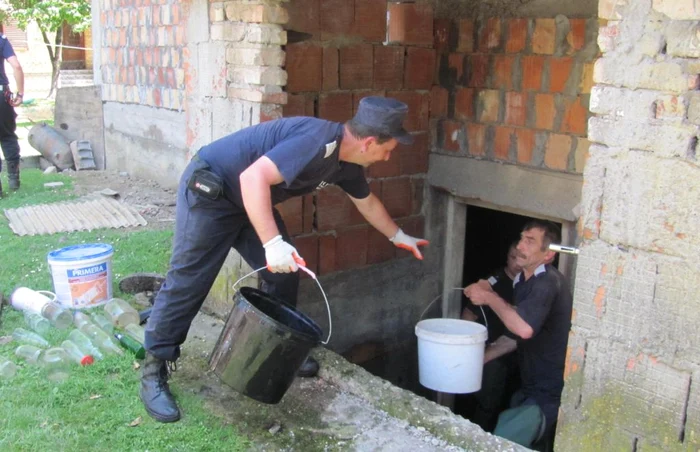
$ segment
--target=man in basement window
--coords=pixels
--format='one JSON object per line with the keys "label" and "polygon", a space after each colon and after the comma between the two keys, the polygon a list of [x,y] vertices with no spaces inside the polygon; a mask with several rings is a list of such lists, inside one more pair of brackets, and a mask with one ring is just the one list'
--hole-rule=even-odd
{"label": "man in basement window", "polygon": [[510,407],[499,415],[494,434],[528,447],[549,436],[556,422],[564,382],[563,377],[568,336],[571,325],[572,297],[567,279],[554,267],[549,264],[554,259],[554,252],[549,250],[550,243],[560,243],[561,237],[559,228],[551,222],[533,220],[524,226],[517,248],[517,262],[523,270],[514,278],[514,307],[496,294],[485,279],[466,287],[464,293],[474,304],[489,306],[506,325],[507,333],[488,346],[485,352],[485,363],[516,349],[522,386],[512,397]]}
{"label": "man in basement window", "polygon": [[[499,413],[508,406],[509,400],[513,393],[519,387],[519,373],[517,365],[517,357],[515,353],[508,353],[489,361],[484,365],[481,389],[476,393],[468,397],[471,410],[468,419],[486,431],[493,432]],[[506,265],[492,272],[486,279],[495,293],[509,304],[513,304],[513,281],[516,275],[522,271],[517,262],[517,249],[518,242],[514,241],[509,245],[506,261]],[[462,313],[462,319],[477,322],[487,326],[488,330],[487,344],[491,344],[503,335],[507,330],[503,323],[493,310],[487,307],[483,312],[467,300]]]}
{"label": "man in basement window", "polygon": [[[280,215],[273,206],[290,198],[308,194],[329,184],[335,184],[345,191],[364,218],[398,247],[412,251],[416,258],[423,259],[419,247],[429,242],[405,234],[391,218],[381,201],[370,192],[363,169],[374,163],[388,160],[398,143],[409,144],[414,140],[402,125],[408,109],[405,104],[394,99],[379,97],[366,97],[361,100],[355,117],[347,123],[342,124],[309,117],[284,118],[253,126],[222,138],[202,148],[184,170],[177,193],[176,224],[170,268],[165,282],[155,299],[153,309],[145,330],[145,345],[147,352],[142,374],[140,396],[149,414],[160,422],[174,422],[180,418],[180,411],[168,387],[167,363],[177,359],[192,322],[207,295],[231,248],[235,248],[252,268],[268,268],[260,274],[264,291],[296,306],[299,281],[298,265],[305,265],[302,257],[293,246]],[[299,371],[298,376],[311,377],[318,372],[319,364],[310,357]]]}

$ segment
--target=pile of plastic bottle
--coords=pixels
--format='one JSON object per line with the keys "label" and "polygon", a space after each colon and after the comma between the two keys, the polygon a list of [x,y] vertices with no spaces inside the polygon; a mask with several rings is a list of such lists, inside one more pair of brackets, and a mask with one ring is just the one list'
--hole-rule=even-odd
{"label": "pile of plastic bottle", "polygon": [[[14,291],[11,297],[12,307],[23,312],[26,328],[17,327],[12,334],[12,339],[19,344],[15,350],[15,355],[30,366],[39,366],[45,370],[48,379],[52,381],[63,381],[69,378],[71,367],[79,365],[86,366],[109,355],[123,355],[125,349],[134,354],[135,358],[142,359],[145,355],[144,344],[144,330],[139,323],[139,314],[127,301],[114,297],[106,303],[102,313],[95,307],[89,314],[78,310],[74,312],[64,308],[53,299],[46,296],[47,292],[38,292],[23,286]],[[0,356],[0,378],[13,378],[17,371],[17,365],[12,359]],[[52,328],[70,331],[67,338],[59,344],[52,344],[46,339]]]}

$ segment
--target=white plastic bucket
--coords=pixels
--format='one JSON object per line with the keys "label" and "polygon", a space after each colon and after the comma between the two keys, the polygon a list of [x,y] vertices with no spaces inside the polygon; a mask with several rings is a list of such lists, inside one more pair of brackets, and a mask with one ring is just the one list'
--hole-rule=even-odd
{"label": "white plastic bucket", "polygon": [[112,265],[113,247],[107,244],[86,244],[67,247],[53,251],[48,254],[48,263],[52,274],[54,289],[59,303],[66,308],[73,309],[91,308],[105,303],[112,298]]}
{"label": "white plastic bucket", "polygon": [[419,380],[422,385],[430,389],[441,392],[458,394],[475,392],[481,389],[484,353],[484,345],[487,338],[487,330],[483,325],[465,320],[439,318],[423,320],[416,325],[415,332],[418,339]]}
{"label": "white plastic bucket", "polygon": [[54,293],[46,291],[35,291],[26,287],[18,287],[10,296],[10,302],[13,308],[22,311],[26,311],[41,315],[46,305],[58,299]]}

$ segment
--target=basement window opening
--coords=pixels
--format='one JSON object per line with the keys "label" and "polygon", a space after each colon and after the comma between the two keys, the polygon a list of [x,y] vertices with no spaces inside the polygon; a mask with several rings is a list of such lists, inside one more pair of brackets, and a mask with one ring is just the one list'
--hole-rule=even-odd
{"label": "basement window opening", "polygon": [[[517,243],[523,228],[528,222],[537,218],[478,206],[467,205],[466,230],[464,244],[463,287],[496,274],[505,267],[510,246]],[[474,394],[457,394],[454,400],[453,412],[480,426],[487,431],[492,432],[500,412],[508,408],[509,399],[519,387],[520,381],[516,366],[510,366],[500,378],[502,383],[491,385],[482,380],[482,391],[478,397]],[[483,308],[489,325],[489,341],[495,340],[501,333],[499,327],[494,326],[498,321],[497,316],[488,308]],[[462,309],[467,308],[477,316],[476,321],[484,325],[483,315],[480,309],[474,306],[462,295]],[[491,406],[484,406],[483,401],[487,391]],[[559,264],[559,255],[557,254],[553,263],[556,268]],[[563,223],[554,222],[561,228]]]}
{"label": "basement window opening", "polygon": [[[467,205],[466,233],[463,241],[448,239],[448,243],[464,247],[462,287],[488,276],[491,271],[504,267],[510,243],[518,240],[524,224],[536,218],[478,206]],[[427,399],[440,403],[438,393],[423,386],[419,383],[418,367],[417,340],[412,330],[402,335],[403,339],[390,344],[372,341],[355,345],[343,354],[346,359],[362,367],[374,375],[384,379],[401,388],[412,392]],[[474,396],[470,394],[455,395],[453,412],[468,419],[473,416]],[[434,318],[440,315],[439,303],[435,303],[432,309],[425,313],[424,318]],[[506,390],[506,394],[517,389],[518,380],[511,379]],[[553,263],[557,267],[559,259],[558,254]],[[464,305],[467,299],[462,296]],[[556,224],[562,228],[561,223]]]}

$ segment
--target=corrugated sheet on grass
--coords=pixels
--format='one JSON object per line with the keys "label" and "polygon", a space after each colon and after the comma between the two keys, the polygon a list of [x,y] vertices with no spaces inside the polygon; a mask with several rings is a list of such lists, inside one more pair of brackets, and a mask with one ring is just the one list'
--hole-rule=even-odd
{"label": "corrugated sheet on grass", "polygon": [[147,225],[146,221],[132,206],[107,197],[93,197],[69,202],[64,202],[23,207],[14,209],[5,209],[4,212],[9,221],[9,225],[13,232],[19,236],[51,234],[62,232],[81,231],[105,228],[123,228]]}

